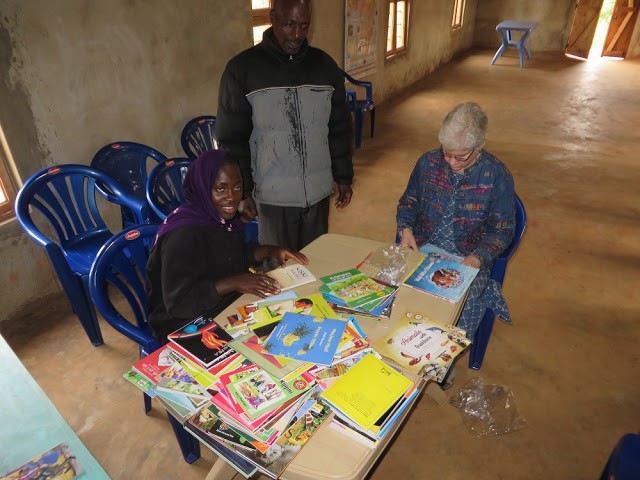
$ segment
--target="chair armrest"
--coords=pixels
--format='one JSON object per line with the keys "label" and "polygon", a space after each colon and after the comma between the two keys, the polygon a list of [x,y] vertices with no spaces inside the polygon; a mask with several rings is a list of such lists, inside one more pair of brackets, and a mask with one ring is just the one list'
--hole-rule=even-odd
{"label": "chair armrest", "polygon": [[351,105],[352,110],[355,110],[356,106],[357,99],[356,92],[353,90],[347,90],[345,91],[346,95],[346,102]]}

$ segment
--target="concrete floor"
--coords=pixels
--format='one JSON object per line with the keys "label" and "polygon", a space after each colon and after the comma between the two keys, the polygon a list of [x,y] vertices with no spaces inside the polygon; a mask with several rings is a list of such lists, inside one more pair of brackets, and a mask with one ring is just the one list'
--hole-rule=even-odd
{"label": "concrete floor", "polygon": [[[482,371],[459,368],[455,386],[446,393],[451,397],[467,380],[480,376],[485,383],[509,385],[528,427],[501,437],[477,438],[466,431],[458,409],[423,396],[394,444],[371,473],[370,480],[401,479],[577,479],[598,478],[613,445],[623,433],[640,431],[639,331],[640,293],[640,164],[640,61],[586,63],[568,59],[557,53],[536,53],[520,70],[516,56],[504,56],[493,66],[488,65],[494,52],[477,50],[444,66],[400,96],[378,107],[375,139],[366,138],[354,158],[356,176],[353,203],[345,210],[331,213],[331,231],[389,241],[393,240],[395,206],[419,154],[436,146],[439,123],[449,109],[461,101],[476,101],[486,108],[491,123],[487,148],[505,162],[515,178],[516,189],[527,209],[529,221],[524,240],[509,266],[504,290],[514,319],[513,327],[497,322]],[[137,357],[137,347],[104,323],[105,346],[92,348],[64,300],[57,299],[19,325],[2,325],[3,335],[80,437],[114,479],[204,479],[215,458],[206,448],[198,462],[188,466],[182,459],[163,411],[157,407],[145,418],[141,396],[120,377]]]}

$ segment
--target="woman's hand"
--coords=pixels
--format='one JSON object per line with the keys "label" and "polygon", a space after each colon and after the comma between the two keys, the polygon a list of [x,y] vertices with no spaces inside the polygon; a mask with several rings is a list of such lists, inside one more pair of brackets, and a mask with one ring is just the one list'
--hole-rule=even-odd
{"label": "woman's hand", "polygon": [[264,298],[269,295],[274,295],[280,293],[280,289],[277,281],[268,275],[260,274],[247,273],[232,276],[221,279],[215,282],[215,287],[220,295],[225,295],[232,292],[239,292],[245,294],[252,294]]}
{"label": "woman's hand", "polygon": [[266,245],[257,248],[254,255],[257,262],[260,263],[268,258],[271,258],[277,261],[280,265],[284,265],[288,259],[294,260],[300,264],[307,265],[309,262],[308,258],[302,253],[285,248],[271,245]]}
{"label": "woman's hand", "polygon": [[405,228],[402,230],[400,246],[407,247],[415,251],[419,251],[413,232],[411,228]]}
{"label": "woman's hand", "polygon": [[474,255],[470,255],[465,257],[461,263],[463,265],[472,266],[470,267],[479,268],[481,267],[481,262],[480,258]]}

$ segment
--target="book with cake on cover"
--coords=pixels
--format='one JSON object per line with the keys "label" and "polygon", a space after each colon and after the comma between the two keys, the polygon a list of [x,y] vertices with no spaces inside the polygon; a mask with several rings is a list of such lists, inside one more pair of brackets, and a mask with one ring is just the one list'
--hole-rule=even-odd
{"label": "book with cake on cover", "polygon": [[341,340],[347,324],[346,320],[286,312],[271,334],[264,342],[264,351],[272,355],[281,355],[286,357],[327,366],[331,365],[335,353]]}
{"label": "book with cake on cover", "polygon": [[408,274],[403,283],[407,286],[430,294],[454,303],[462,300],[472,282],[478,273],[480,269],[461,264],[462,258],[449,253],[433,245],[425,244],[419,250],[426,255],[424,259]]}
{"label": "book with cake on cover", "polygon": [[280,290],[288,290],[312,282],[316,280],[315,276],[303,265],[295,263],[295,264],[284,265],[265,273],[276,280],[278,283]]}
{"label": "book with cake on cover", "polygon": [[169,346],[179,353],[183,353],[188,357],[194,358],[199,363],[207,368],[222,360],[228,356],[234,353],[228,344],[233,338],[229,333],[224,330],[213,318],[201,316],[174,332],[168,334]]}
{"label": "book with cake on cover", "polygon": [[410,371],[429,379],[440,382],[446,374],[454,359],[464,351],[471,343],[462,329],[449,325],[444,325],[431,321],[423,313],[407,311],[394,325],[391,330],[374,342],[373,346],[377,352],[387,359],[401,367],[406,371]]}
{"label": "book with cake on cover", "polygon": [[350,307],[363,307],[369,310],[377,306],[384,301],[384,299],[395,292],[396,288],[377,281],[365,275],[356,269],[350,269],[345,271],[340,272],[320,278],[323,283],[319,290],[323,293],[327,293],[343,301]]}

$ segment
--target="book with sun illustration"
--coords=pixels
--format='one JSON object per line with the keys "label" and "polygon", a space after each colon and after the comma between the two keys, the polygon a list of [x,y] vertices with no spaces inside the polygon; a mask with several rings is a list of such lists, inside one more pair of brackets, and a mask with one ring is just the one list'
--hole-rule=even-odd
{"label": "book with sun illustration", "polygon": [[450,325],[446,326],[429,320],[424,314],[413,312],[405,312],[402,318],[398,320],[391,330],[374,342],[373,346],[382,356],[406,370],[437,381],[441,381],[456,357],[470,344],[470,340],[466,337],[464,330]]}
{"label": "book with sun illustration", "polygon": [[325,366],[330,366],[347,325],[345,320],[286,312],[271,334],[264,342],[264,351],[272,355],[279,355]]}
{"label": "book with sun illustration", "polygon": [[169,346],[179,353],[183,354],[188,358],[194,359],[203,366],[208,368],[234,353],[228,344],[234,338],[212,318],[202,316],[197,318],[193,321],[172,333],[168,334]]}

